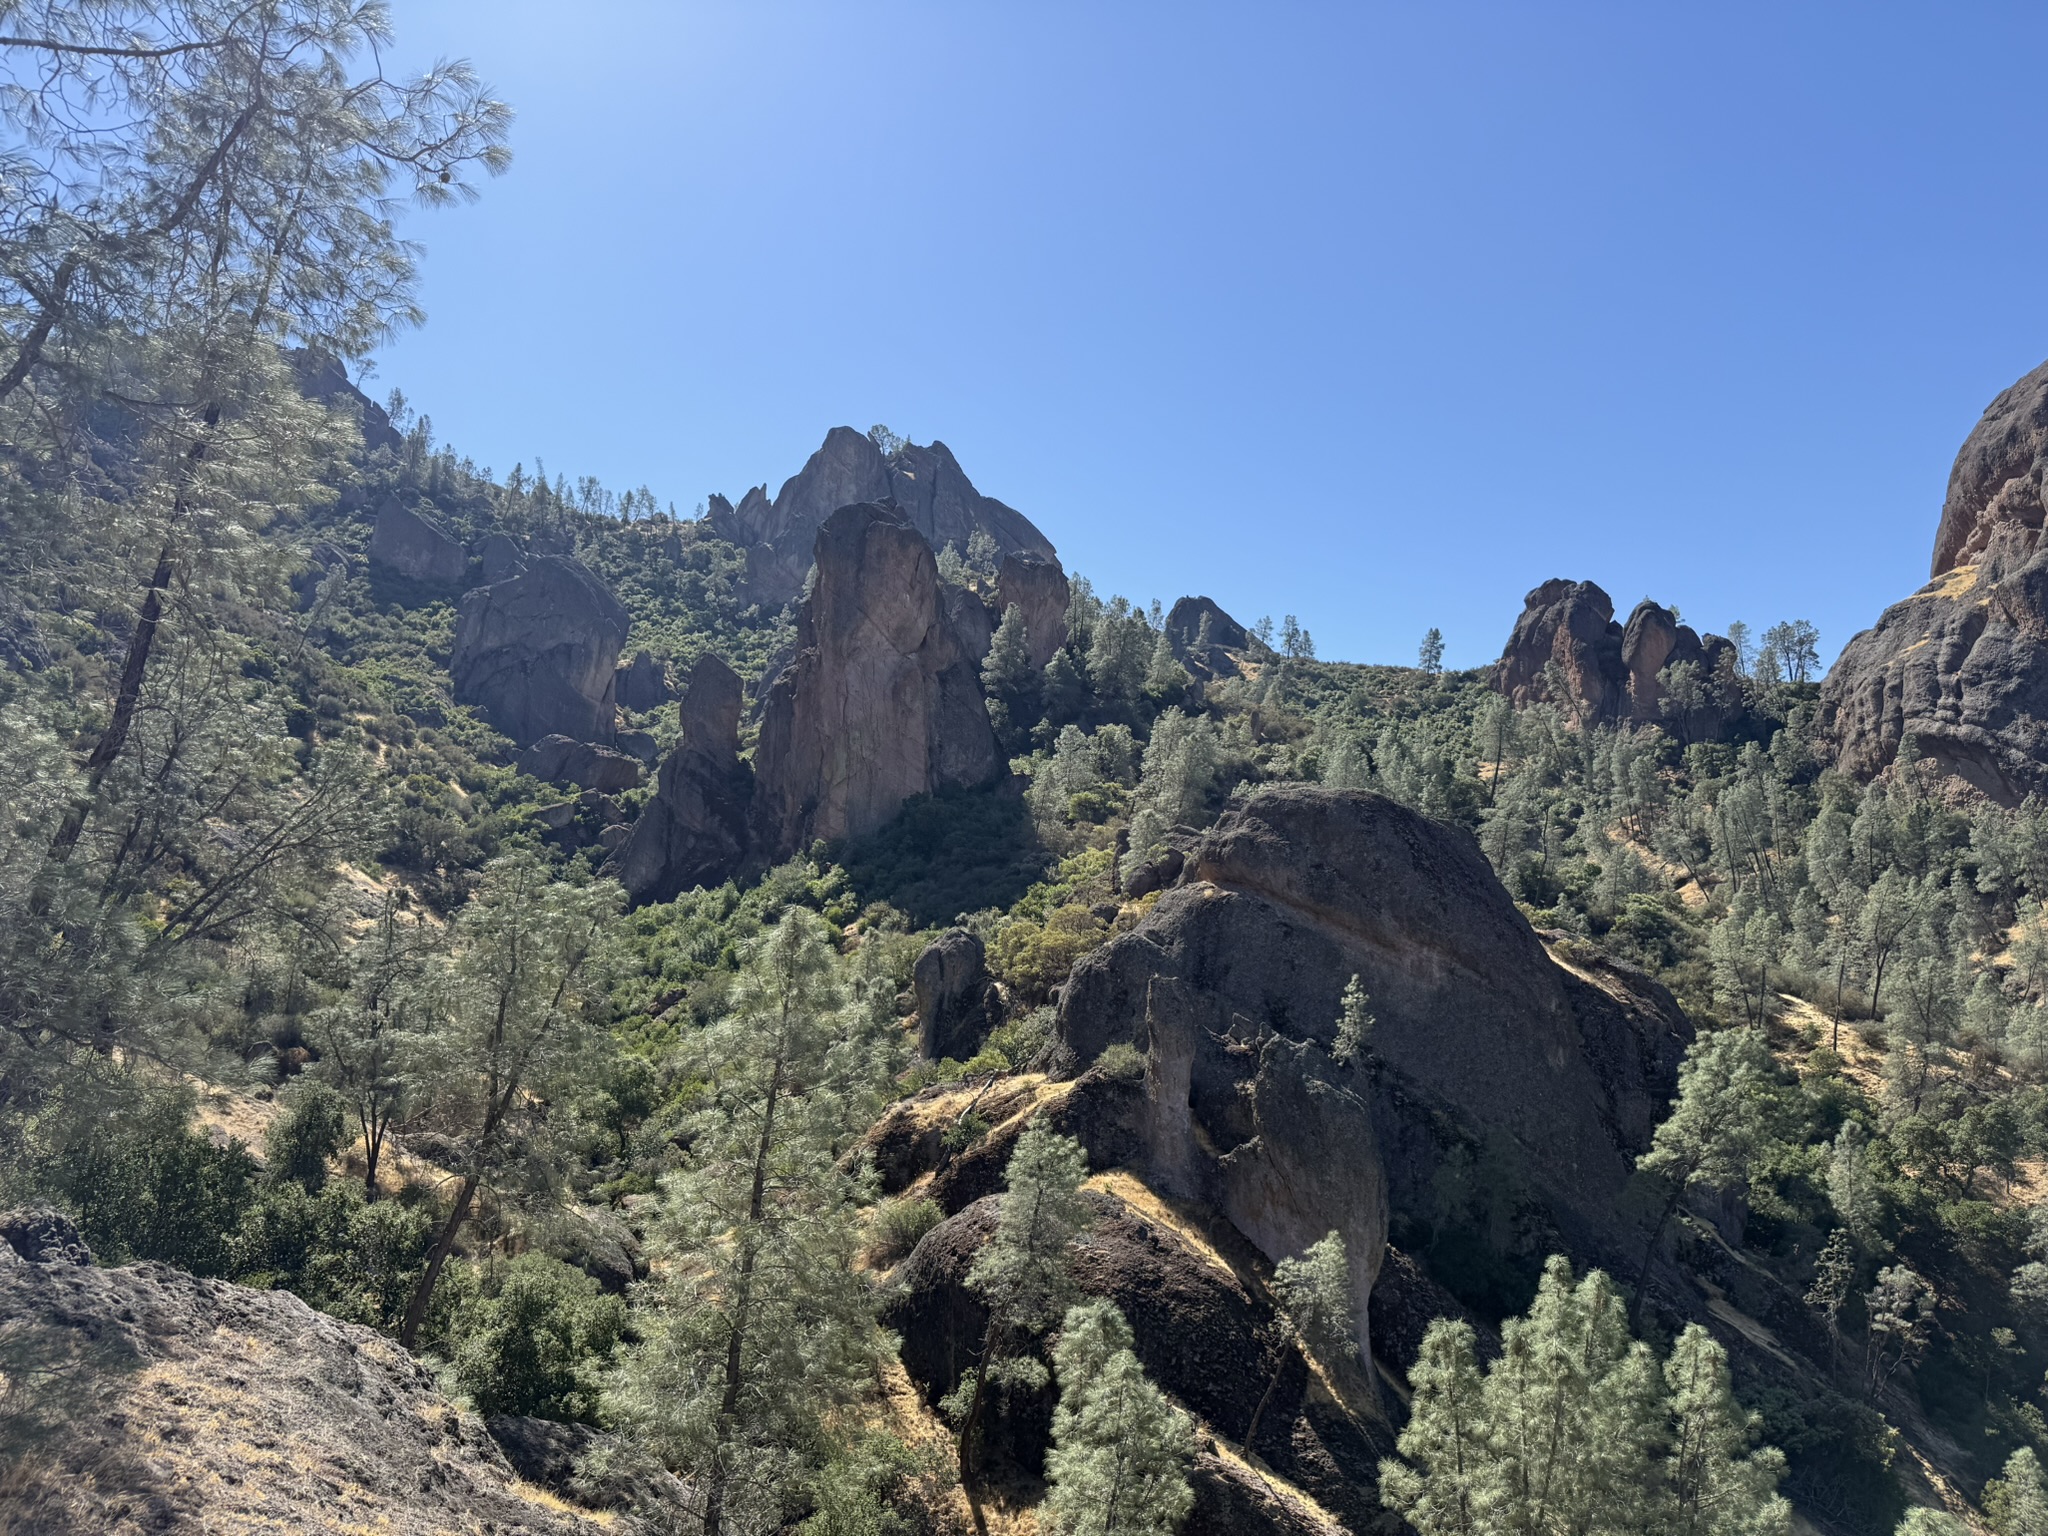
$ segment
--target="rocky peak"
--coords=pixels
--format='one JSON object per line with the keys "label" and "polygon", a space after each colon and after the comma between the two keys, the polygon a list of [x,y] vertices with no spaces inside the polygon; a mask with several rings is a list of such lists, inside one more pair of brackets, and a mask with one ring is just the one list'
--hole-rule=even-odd
{"label": "rocky peak", "polygon": [[751,489],[736,508],[722,495],[708,498],[706,516],[714,533],[748,550],[750,587],[761,601],[777,605],[800,595],[812,560],[814,540],[825,521],[843,506],[869,502],[894,506],[935,552],[952,543],[964,554],[975,532],[992,536],[1000,555],[1023,554],[1058,564],[1052,544],[1023,514],[977,491],[945,444],[905,445],[889,456],[867,435],[842,425],[832,429],[798,473],[785,482],[771,502],[764,486]]}
{"label": "rocky peak", "polygon": [[[1250,633],[1208,596],[1183,596],[1175,602],[1166,619],[1165,633],[1177,659],[1200,676],[1211,676],[1229,669],[1228,651],[1244,650],[1250,643]],[[1202,649],[1202,632],[1205,619],[1208,627],[1207,650]]]}
{"label": "rocky peak", "polygon": [[1067,641],[1067,614],[1071,585],[1057,560],[1027,553],[1014,553],[1003,556],[997,577],[996,606],[1000,617],[1014,604],[1020,609],[1026,628],[1029,653],[1035,667],[1043,668]]}
{"label": "rocky peak", "polygon": [[752,772],[739,760],[738,729],[742,706],[742,680],[719,656],[707,653],[696,662],[686,683],[679,709],[682,738],[659,772],[657,790],[608,867],[635,902],[669,900],[692,887],[718,885],[738,871],[748,849],[748,814],[753,788]]}
{"label": "rocky peak", "polygon": [[[1495,670],[1495,688],[1517,706],[1546,701],[1565,708],[1586,725],[1627,713],[1628,673],[1622,659],[1623,627],[1614,621],[1612,600],[1598,584],[1554,578],[1531,590]],[[1558,667],[1566,694],[1554,699],[1549,667]]]}
{"label": "rocky peak", "polygon": [[820,528],[815,545],[816,581],[800,615],[797,658],[772,683],[764,707],[756,761],[754,816],[759,852],[770,861],[787,857],[814,841],[862,835],[883,825],[912,796],[948,787],[988,784],[1003,768],[972,657],[948,623],[932,549],[900,511],[878,503],[839,508]]}
{"label": "rocky peak", "polygon": [[506,580],[470,591],[462,598],[451,655],[451,672],[456,700],[480,707],[497,728],[523,745],[559,733],[580,742],[610,743],[615,729],[614,690],[618,656],[630,622],[627,611],[597,577],[571,556],[538,556]]}
{"label": "rocky peak", "polygon": [[2044,520],[2043,481],[2048,472],[2048,363],[2044,363],[1994,398],[1964,442],[1952,466],[1929,573],[1936,578],[1957,567],[1975,562],[1988,546],[1996,529],[2005,524],[2038,531]]}

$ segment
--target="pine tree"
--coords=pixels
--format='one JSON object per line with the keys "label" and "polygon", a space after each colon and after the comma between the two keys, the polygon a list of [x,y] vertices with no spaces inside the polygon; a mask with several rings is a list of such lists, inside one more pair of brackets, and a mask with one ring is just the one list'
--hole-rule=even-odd
{"label": "pine tree", "polygon": [[968,1272],[968,1284],[981,1294],[989,1314],[975,1371],[943,1405],[959,1421],[958,1452],[962,1483],[971,1488],[988,1387],[992,1382],[1043,1385],[1045,1368],[1025,1350],[1061,1317],[1074,1291],[1069,1262],[1072,1242],[1094,1219],[1079,1190],[1086,1173],[1086,1157],[1078,1141],[1055,1133],[1035,1119],[1020,1136],[1009,1160],[997,1229]]}
{"label": "pine tree", "polygon": [[1243,1441],[1248,1454],[1252,1452],[1259,1423],[1289,1359],[1297,1346],[1332,1365],[1357,1351],[1354,1305],[1346,1248],[1341,1234],[1334,1230],[1308,1248],[1301,1257],[1282,1260],[1276,1267],[1272,1289],[1280,1335],[1275,1367],[1251,1417]]}
{"label": "pine tree", "polygon": [[2001,1476],[1986,1485],[1983,1502],[1985,1512],[1997,1536],[2048,1536],[2048,1482],[2035,1452],[2029,1447],[2023,1447],[2010,1457]]}
{"label": "pine tree", "polygon": [[1680,1068],[1679,1094],[1671,1114],[1654,1132],[1652,1149],[1637,1161],[1641,1170],[1668,1183],[1670,1192],[1649,1237],[1637,1282],[1632,1317],[1640,1311],[1649,1270],[1664,1229],[1688,1189],[1699,1184],[1724,1184],[1746,1179],[1753,1158],[1768,1138],[1773,1066],[1759,1031],[1745,1028],[1719,1031],[1696,1038]]}
{"label": "pine tree", "polygon": [[1048,1530],[1060,1536],[1170,1536],[1192,1508],[1193,1496],[1185,1474],[1195,1452],[1191,1421],[1146,1378],[1132,1348],[1131,1330],[1119,1310],[1105,1299],[1068,1309],[1053,1357],[1060,1390],[1053,1426],[1054,1447],[1046,1459],[1050,1490],[1042,1510]]}
{"label": "pine tree", "polygon": [[375,1201],[384,1146],[390,1131],[405,1112],[409,1091],[408,1069],[419,1053],[414,1036],[423,1007],[422,988],[427,969],[428,947],[419,928],[405,920],[397,893],[386,894],[375,927],[350,951],[348,987],[341,1000],[312,1014],[306,1032],[320,1053],[315,1071],[344,1098],[355,1120],[364,1156],[365,1197]]}
{"label": "pine tree", "polygon": [[1860,1123],[1852,1119],[1845,1121],[1833,1144],[1827,1171],[1827,1187],[1830,1200],[1845,1226],[1866,1249],[1874,1250],[1880,1246],[1884,1199],[1872,1167],[1867,1134]]}
{"label": "pine tree", "polygon": [[1831,1364],[1835,1363],[1840,1341],[1839,1316],[1853,1287],[1856,1268],[1855,1245],[1847,1228],[1835,1228],[1816,1259],[1815,1277],[1804,1298],[1806,1304],[1819,1310],[1826,1319],[1829,1331]]}
{"label": "pine tree", "polygon": [[453,1199],[406,1311],[400,1341],[412,1347],[424,1322],[435,1286],[483,1190],[503,1173],[545,1177],[546,1101],[574,1080],[601,1041],[590,1018],[602,1000],[601,946],[622,894],[607,881],[580,888],[559,880],[542,857],[523,850],[494,859],[454,925],[450,962],[436,978],[432,1024],[421,1031],[414,1060],[417,1080],[432,1090],[423,1117],[453,1143],[456,1181]]}
{"label": "pine tree", "polygon": [[991,721],[1007,750],[1018,753],[1027,747],[1031,724],[1037,720],[1042,680],[1041,670],[1033,666],[1025,618],[1019,605],[1009,604],[998,625],[982,668],[983,687],[988,697]]}
{"label": "pine tree", "polygon": [[1370,1057],[1372,1035],[1377,1022],[1370,1011],[1369,999],[1357,974],[1352,974],[1341,995],[1337,1034],[1330,1054],[1341,1065],[1354,1066]]}
{"label": "pine tree", "polygon": [[1673,1508],[1664,1528],[1678,1536],[1775,1536],[1788,1528],[1790,1510],[1775,1490],[1785,1471],[1784,1457],[1776,1448],[1748,1449],[1758,1436],[1759,1417],[1742,1411],[1732,1395],[1726,1353],[1699,1324],[1689,1324],[1678,1339],[1663,1372],[1671,1396],[1672,1436],[1666,1458],[1666,1483]]}
{"label": "pine tree", "polygon": [[1435,679],[1443,670],[1444,642],[1441,630],[1433,625],[1426,633],[1420,645],[1418,655],[1418,667],[1426,675]]}
{"label": "pine tree", "polygon": [[869,1381],[885,1343],[874,1321],[872,1291],[852,1267],[861,1243],[857,1212],[862,1182],[841,1157],[877,1108],[889,1063],[880,1050],[868,999],[847,1005],[816,917],[795,908],[753,945],[725,1015],[702,1033],[692,1066],[711,1087],[709,1100],[685,1128],[690,1152],[664,1186],[656,1249],[663,1261],[651,1304],[639,1313],[640,1334],[608,1396],[612,1412],[638,1429],[666,1463],[689,1474],[703,1491],[705,1536],[772,1525],[783,1496],[804,1481],[826,1416]]}
{"label": "pine tree", "polygon": [[1412,1395],[1410,1419],[1396,1443],[1403,1460],[1381,1462],[1381,1497],[1386,1506],[1404,1516],[1423,1536],[1481,1536],[1492,1528],[1482,1524],[1482,1513],[1491,1503],[1488,1476],[1493,1464],[1483,1401],[1483,1385],[1472,1327],[1461,1321],[1438,1317],[1428,1328],[1416,1363],[1409,1373]]}

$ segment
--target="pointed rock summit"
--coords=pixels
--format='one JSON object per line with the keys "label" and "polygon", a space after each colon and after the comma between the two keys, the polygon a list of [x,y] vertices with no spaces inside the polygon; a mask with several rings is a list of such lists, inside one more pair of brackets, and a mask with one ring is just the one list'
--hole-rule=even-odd
{"label": "pointed rock summit", "polygon": [[1027,555],[1058,565],[1053,545],[1023,514],[977,491],[945,444],[902,444],[887,454],[867,435],[844,426],[831,429],[823,444],[770,501],[763,486],[751,489],[736,507],[722,495],[708,499],[711,531],[748,551],[748,585],[754,598],[774,607],[801,594],[819,530],[831,514],[848,505],[870,502],[894,506],[935,553],[952,543],[963,555],[977,531],[993,539],[998,556]]}

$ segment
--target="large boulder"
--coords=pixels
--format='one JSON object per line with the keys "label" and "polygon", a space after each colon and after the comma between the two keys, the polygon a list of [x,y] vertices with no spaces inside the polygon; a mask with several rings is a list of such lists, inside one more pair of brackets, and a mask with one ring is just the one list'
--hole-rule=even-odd
{"label": "large boulder", "polygon": [[881,827],[914,795],[993,782],[1003,767],[987,712],[978,671],[947,619],[932,549],[909,522],[893,508],[868,503],[840,508],[819,529],[815,549],[816,579],[799,617],[798,653],[767,691],[757,749],[753,815],[756,851],[771,862],[789,857],[815,841],[859,836]]}
{"label": "large boulder", "polygon": [[1620,656],[1627,676],[1628,718],[1635,724],[1655,723],[1665,718],[1666,689],[1660,675],[1669,666],[1691,664],[1710,678],[1712,663],[1698,633],[1680,622],[1673,611],[1646,599],[1632,613],[1624,629]]}
{"label": "large boulder", "polygon": [[631,662],[619,669],[616,691],[617,701],[622,707],[638,712],[658,710],[672,699],[664,664],[648,650],[642,649],[636,653]]}
{"label": "large boulder", "polygon": [[718,656],[707,653],[696,663],[687,682],[680,708],[682,739],[661,768],[655,793],[609,866],[634,902],[665,901],[698,886],[715,886],[734,875],[746,856],[753,775],[739,759],[738,730],[742,704],[742,681]]}
{"label": "large boulder", "polygon": [[920,1054],[928,1060],[952,1059],[965,1062],[973,1057],[1001,1017],[1001,1001],[987,967],[985,945],[971,931],[955,928],[943,933],[920,953],[913,966],[912,979]]}
{"label": "large boulder", "polygon": [[557,734],[546,736],[523,751],[517,760],[520,770],[536,778],[556,784],[572,784],[607,795],[638,786],[642,780],[642,764],[627,754]]}
{"label": "large boulder", "polygon": [[1018,607],[1025,625],[1029,653],[1034,667],[1043,668],[1066,642],[1070,585],[1057,559],[1028,553],[1013,553],[1002,558],[997,577],[996,605],[999,616],[1006,615],[1010,606]]}
{"label": "large boulder", "polygon": [[[1495,670],[1494,688],[1518,707],[1544,701],[1565,709],[1583,725],[1609,721],[1628,714],[1629,675],[1623,660],[1624,627],[1613,619],[1613,603],[1604,590],[1594,583],[1554,578],[1531,590]],[[1562,680],[1563,696],[1555,697],[1554,677]]]}
{"label": "large boulder", "polygon": [[431,1371],[385,1335],[318,1312],[288,1291],[251,1289],[149,1262],[116,1269],[95,1268],[61,1219],[34,1212],[0,1220],[0,1314],[9,1327],[9,1466],[5,1505],[8,1529],[134,1536],[171,1531],[391,1532],[396,1536],[484,1529],[535,1536],[596,1532],[600,1524],[521,1485],[481,1421],[442,1395]]}
{"label": "large boulder", "polygon": [[1952,467],[1931,561],[1931,578],[1978,560],[2001,525],[2040,531],[2044,520],[2044,478],[2048,478],[2048,362],[1998,394],[1964,442]]}
{"label": "large boulder", "polygon": [[[1057,1032],[1078,1066],[1123,1041],[1145,1053],[1144,1169],[1155,1187],[1216,1209],[1269,1259],[1287,1258],[1330,1229],[1344,1231],[1353,1255],[1361,1326],[1391,1216],[1404,1211],[1427,1222],[1446,1222],[1446,1190],[1462,1187],[1479,1208],[1473,1227],[1521,1231],[1600,1263],[1621,1262],[1639,1237],[1620,1195],[1670,1097],[1690,1026],[1667,993],[1644,977],[1618,969],[1578,972],[1552,959],[1467,834],[1372,793],[1293,786],[1262,791],[1196,843],[1184,875],[1137,928],[1080,961],[1062,994]],[[1358,975],[1377,1021],[1367,1061],[1344,1065],[1331,1056],[1345,984]]]}
{"label": "large boulder", "polygon": [[[1273,1349],[1274,1316],[1251,1251],[1224,1232],[1220,1248],[1194,1223],[1173,1218],[1136,1181],[1121,1179],[1084,1195],[1096,1220],[1074,1251],[1073,1276],[1083,1293],[1111,1299],[1126,1316],[1145,1375],[1182,1404],[1213,1434],[1238,1447],[1278,1364],[1278,1376],[1260,1422],[1256,1449],[1272,1469],[1363,1529],[1375,1512],[1376,1459],[1391,1448],[1372,1433],[1371,1421],[1332,1402],[1292,1345]],[[998,1223],[1003,1195],[980,1199],[926,1235],[896,1274],[885,1305],[884,1322],[902,1337],[905,1371],[933,1404],[954,1388],[980,1352],[987,1311],[965,1276]],[[1327,1529],[1281,1489],[1263,1499],[1236,1485],[1225,1463],[1212,1456],[1198,1460],[1191,1479],[1210,1519],[1187,1527],[1220,1535]],[[983,1435],[984,1465],[1037,1474],[1048,1446],[1054,1392],[1014,1388],[998,1392]],[[1345,1381],[1357,1398],[1363,1373],[1353,1372]]]}
{"label": "large boulder", "polygon": [[379,508],[368,547],[371,566],[385,569],[415,581],[447,586],[462,580],[468,561],[462,546],[438,524],[402,505],[395,496],[387,496]]}
{"label": "large boulder", "polygon": [[1997,396],[1962,446],[1952,470],[1932,559],[1933,580],[1885,610],[1874,626],[1849,640],[1821,686],[1819,735],[1841,770],[1868,779],[1906,755],[2001,803],[2012,806],[2031,793],[2048,793],[2048,549],[2044,549],[2043,483],[2048,476],[2048,363]]}
{"label": "large boulder", "polygon": [[773,606],[799,596],[812,562],[815,539],[826,519],[843,506],[870,501],[894,506],[935,552],[952,543],[964,554],[975,532],[989,534],[999,555],[1026,554],[1057,563],[1053,545],[1019,512],[977,491],[943,442],[924,447],[905,443],[889,456],[866,435],[844,426],[831,429],[821,447],[770,501],[763,486],[751,489],[736,507],[720,495],[709,499],[708,521],[714,533],[748,550],[748,586],[754,597]]}
{"label": "large boulder", "polygon": [[506,534],[493,532],[479,541],[476,548],[482,585],[491,585],[509,579],[524,570],[527,560],[525,552],[516,541]]}
{"label": "large boulder", "polygon": [[601,582],[575,558],[541,555],[508,580],[469,591],[462,599],[450,658],[456,700],[480,707],[495,727],[522,744],[553,734],[601,744],[611,742],[617,719],[614,694],[617,659],[631,619],[625,609]]}

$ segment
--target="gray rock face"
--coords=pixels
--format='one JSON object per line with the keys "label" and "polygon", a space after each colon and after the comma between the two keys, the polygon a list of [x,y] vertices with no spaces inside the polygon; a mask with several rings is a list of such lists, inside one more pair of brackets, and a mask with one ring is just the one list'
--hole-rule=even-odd
{"label": "gray rock face", "polygon": [[328,355],[301,347],[290,353],[300,391],[305,397],[352,413],[359,422],[366,448],[373,451],[380,448],[399,449],[403,444],[403,437],[394,427],[386,410],[351,383],[342,364]]}
{"label": "gray rock face", "polygon": [[840,508],[820,528],[816,543],[817,580],[799,621],[798,655],[769,688],[756,752],[755,851],[772,862],[791,856],[814,841],[860,836],[883,825],[913,795],[992,782],[1003,770],[975,665],[947,619],[932,550],[899,512],[870,503]]}
{"label": "gray rock face", "polygon": [[642,778],[642,764],[632,756],[556,734],[544,737],[520,753],[518,767],[533,777],[557,784],[570,784],[608,794],[638,786]]}
{"label": "gray rock face", "polygon": [[510,579],[525,569],[527,561],[526,554],[512,538],[501,533],[492,533],[481,539],[476,547],[482,584],[491,585]]}
{"label": "gray rock face", "polygon": [[[1226,817],[1194,847],[1185,875],[1137,928],[1079,962],[1060,1001],[1059,1037],[1080,1064],[1121,1040],[1146,1054],[1145,1169],[1155,1188],[1210,1204],[1271,1259],[1283,1259],[1334,1227],[1353,1240],[1361,1322],[1391,1211],[1434,1211],[1446,1169],[1485,1167],[1499,1219],[1546,1228],[1575,1251],[1614,1263],[1635,1236],[1616,1202],[1670,1095],[1691,1026],[1659,986],[1621,970],[1585,976],[1552,960],[1466,834],[1370,793],[1296,786],[1266,790]],[[1345,982],[1359,975],[1376,1018],[1370,1066],[1343,1067],[1330,1057]]]}
{"label": "gray rock face", "polygon": [[1067,612],[1070,596],[1070,584],[1058,561],[1026,553],[1005,555],[998,570],[996,605],[999,618],[1013,605],[1019,607],[1025,624],[1028,647],[1033,665],[1042,669],[1067,640]]}
{"label": "gray rock face", "polygon": [[907,445],[889,458],[866,435],[844,426],[831,429],[821,447],[770,501],[763,486],[750,490],[736,508],[721,495],[709,499],[709,521],[715,534],[748,549],[750,590],[763,602],[777,605],[799,596],[812,561],[814,541],[825,520],[842,507],[865,502],[893,504],[935,552],[952,542],[964,554],[975,531],[987,532],[996,542],[999,554],[1029,554],[1056,563],[1053,545],[1023,515],[976,490],[944,444]]}
{"label": "gray rock face", "polygon": [[6,1507],[13,1529],[132,1536],[158,1531],[383,1531],[402,1536],[485,1528],[543,1536],[596,1531],[597,1525],[524,1492],[480,1421],[440,1395],[431,1373],[388,1337],[315,1311],[294,1295],[198,1278],[158,1263],[97,1269],[68,1243],[36,1223],[6,1219],[10,1241],[0,1248],[0,1315],[19,1327],[12,1339],[63,1381],[62,1428],[11,1465]]}
{"label": "gray rock face", "polygon": [[681,703],[682,740],[660,769],[657,791],[608,866],[636,904],[670,899],[696,886],[716,886],[732,876],[745,858],[748,845],[748,814],[753,792],[752,774],[738,758],[738,730],[742,699],[741,680],[719,657],[707,654],[692,669]]}
{"label": "gray rock face", "polygon": [[664,664],[644,648],[636,653],[631,663],[619,669],[616,692],[618,702],[622,707],[638,712],[657,710],[672,699]]}
{"label": "gray rock face", "polygon": [[1995,397],[1961,447],[1952,468],[1929,571],[1936,578],[1957,567],[1976,562],[1988,548],[1996,530],[2005,525],[2039,531],[2044,521],[2044,478],[2048,478],[2048,363],[2044,363]]}
{"label": "gray rock face", "polygon": [[1627,674],[1628,718],[1640,725],[1663,720],[1666,690],[1658,675],[1667,666],[1690,663],[1701,668],[1703,674],[1711,676],[1713,665],[1698,634],[1690,627],[1679,623],[1672,611],[1645,599],[1631,615],[1623,633],[1621,660]]}
{"label": "gray rock face", "polygon": [[1853,637],[1823,682],[1817,729],[1843,771],[1867,779],[1891,765],[1910,736],[1915,759],[1926,760],[2002,804],[2015,805],[2030,792],[2048,791],[2048,556],[2039,531],[2014,523],[1998,528],[1974,563],[1955,566],[1885,612],[1874,627]]}
{"label": "gray rock face", "polygon": [[[1211,677],[1234,670],[1226,651],[1242,651],[1251,642],[1249,633],[1208,596],[1185,596],[1177,600],[1167,617],[1165,631],[1176,658],[1196,676]],[[1206,649],[1200,644],[1204,618],[1208,620],[1208,640]]]}
{"label": "gray rock face", "polygon": [[543,555],[508,580],[470,591],[462,599],[451,655],[451,670],[456,700],[480,707],[499,730],[523,744],[557,733],[585,742],[610,743],[615,727],[614,686],[618,655],[630,622],[626,610],[597,578],[573,558]]}
{"label": "gray rock face", "polygon": [[951,929],[919,953],[912,975],[920,1054],[928,1060],[971,1060],[1001,1016],[1001,1003],[986,965],[985,949],[980,939],[966,929]]}
{"label": "gray rock face", "polygon": [[402,506],[395,496],[387,497],[379,509],[368,548],[370,563],[416,581],[446,585],[461,581],[468,564],[462,546],[434,522]]}

